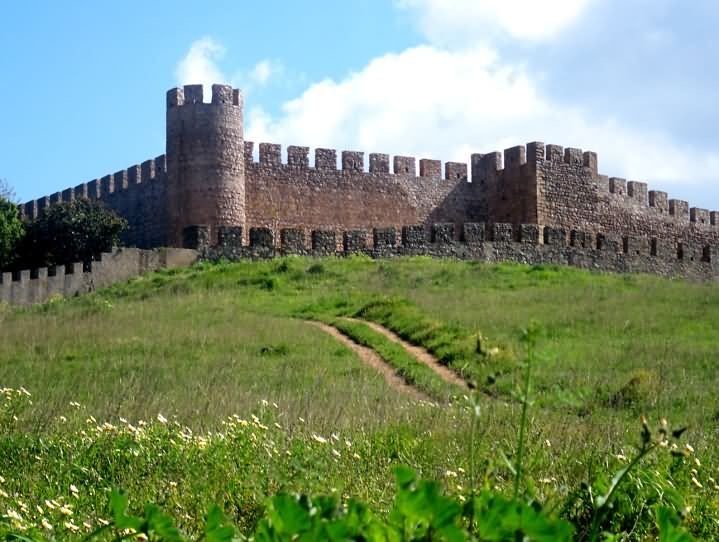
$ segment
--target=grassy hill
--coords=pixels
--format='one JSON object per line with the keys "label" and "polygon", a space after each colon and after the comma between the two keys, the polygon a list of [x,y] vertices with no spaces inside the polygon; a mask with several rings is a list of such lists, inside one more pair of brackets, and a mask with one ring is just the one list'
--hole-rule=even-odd
{"label": "grassy hill", "polygon": [[[76,516],[94,527],[105,513],[108,487],[123,487],[139,502],[154,502],[173,512],[186,532],[195,532],[209,503],[218,502],[240,527],[252,529],[268,496],[278,491],[327,492],[363,498],[382,514],[391,502],[394,466],[408,464],[424,476],[443,480],[446,491],[460,495],[477,486],[511,490],[521,407],[516,391],[522,386],[526,357],[525,328],[537,328],[527,439],[527,494],[580,525],[589,499],[580,484],[606,485],[639,442],[642,413],[655,425],[664,416],[672,426],[690,426],[685,436],[694,451],[680,467],[668,453],[647,459],[650,468],[633,478],[610,529],[627,531],[629,540],[653,536],[652,503],[670,501],[676,508],[693,507],[686,520],[698,537],[718,537],[719,414],[717,348],[719,333],[719,291],[715,286],[641,276],[599,274],[568,268],[493,265],[415,258],[391,260],[290,258],[273,261],[210,265],[149,275],[92,295],[23,310],[0,309],[0,386],[29,389],[33,403],[10,391],[1,428],[0,509],[26,504],[29,523],[60,513],[47,511],[46,499],[73,503]],[[390,386],[378,372],[361,361],[355,353],[306,320],[322,320],[373,349],[428,400],[421,401]],[[346,317],[378,323],[415,345],[421,345],[471,385],[472,393],[444,381],[373,330]]]}

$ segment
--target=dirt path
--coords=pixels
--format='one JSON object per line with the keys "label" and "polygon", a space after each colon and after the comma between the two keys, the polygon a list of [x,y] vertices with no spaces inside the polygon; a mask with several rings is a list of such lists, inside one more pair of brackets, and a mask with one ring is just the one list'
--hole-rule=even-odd
{"label": "dirt path", "polygon": [[308,323],[320,329],[334,338],[356,353],[362,361],[376,370],[381,373],[390,387],[396,390],[404,393],[418,400],[433,402],[431,398],[416,388],[410,385],[404,380],[396,374],[395,369],[384,361],[375,351],[371,349],[356,343],[332,326],[320,322],[312,321],[308,321]]}
{"label": "dirt path", "polygon": [[469,389],[468,383],[453,371],[440,363],[438,359],[425,349],[411,344],[403,339],[392,331],[376,323],[370,321],[346,318],[347,320],[365,324],[376,332],[381,334],[390,340],[400,345],[413,357],[430,368],[441,378],[448,383],[456,385],[464,389]]}

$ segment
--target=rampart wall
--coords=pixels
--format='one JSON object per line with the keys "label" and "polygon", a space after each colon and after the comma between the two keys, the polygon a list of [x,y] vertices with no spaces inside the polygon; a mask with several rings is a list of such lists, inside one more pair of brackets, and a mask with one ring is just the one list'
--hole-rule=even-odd
{"label": "rampart wall", "polygon": [[[115,173],[21,206],[21,212],[32,219],[53,203],[83,197],[101,200],[128,220],[130,227],[124,240],[128,245],[145,248],[182,245],[185,226],[208,225],[208,243],[217,245],[228,228],[240,227],[246,242],[250,242],[247,226],[294,233],[298,242],[311,243],[312,231],[353,231],[391,228],[398,236],[407,224],[414,224],[431,237],[434,223],[453,224],[454,241],[459,241],[466,223],[512,224],[516,233],[528,223],[566,232],[571,249],[604,250],[601,244],[618,240],[625,255],[645,256],[672,263],[670,268],[685,269],[681,253],[703,264],[719,241],[719,212],[690,206],[685,200],[671,199],[665,192],[649,190],[647,184],[599,174],[597,153],[536,142],[486,154],[473,154],[469,164],[401,156],[317,148],[311,158],[309,147],[288,146],[285,153],[278,144],[245,142],[243,134],[242,93],[226,85],[213,85],[209,102],[205,101],[201,84],[168,90],[166,105],[166,154]],[[277,249],[281,250],[282,238],[271,237]],[[342,245],[339,232],[334,236],[337,251]],[[544,233],[537,238],[540,245],[544,242]]]}
{"label": "rampart wall", "polygon": [[289,146],[284,161],[281,145],[265,143],[259,144],[259,161],[253,158],[254,142],[245,142],[246,203],[247,223],[276,229],[298,227],[306,229],[344,229],[394,226],[398,228],[407,223],[425,224],[428,229],[433,222],[452,222],[458,225],[467,221],[487,219],[481,216],[476,193],[469,182],[467,164],[450,162],[443,164],[438,160],[420,159],[418,169],[415,157],[395,156],[390,160],[389,154],[373,153],[368,156],[368,168],[365,167],[365,153],[319,148],[314,150],[314,164],[310,167],[310,151],[308,147]]}
{"label": "rampart wall", "polygon": [[185,267],[198,260],[198,252],[188,249],[167,249],[145,250],[133,248],[121,248],[109,253],[103,253],[94,261],[84,263],[80,262],[60,266],[0,274],[0,302],[21,306],[44,302],[57,295],[70,297],[93,291],[126,280],[144,273],[165,268]]}
{"label": "rampart wall", "polygon": [[675,243],[656,238],[632,237],[557,228],[530,224],[514,225],[507,223],[466,223],[458,230],[453,223],[432,224],[429,234],[424,224],[404,226],[399,230],[393,227],[345,230],[305,230],[301,228],[283,228],[278,232],[266,227],[250,228],[247,243],[242,228],[220,228],[218,244],[212,244],[207,227],[201,226],[188,227],[185,232],[186,243],[196,248],[203,258],[232,260],[275,257],[285,255],[337,256],[363,254],[377,258],[414,255],[426,255],[489,262],[509,261],[527,264],[546,264],[569,265],[591,270],[627,273],[650,273],[668,277],[681,277],[702,281],[719,279],[719,244],[698,244],[686,241]]}
{"label": "rampart wall", "polygon": [[102,177],[27,203],[19,206],[21,214],[29,219],[34,219],[46,208],[56,203],[71,201],[77,198],[87,198],[93,200],[100,200],[127,220],[129,226],[122,239],[123,244],[143,248],[161,247],[167,244],[168,213],[167,178],[165,154],[155,158]]}

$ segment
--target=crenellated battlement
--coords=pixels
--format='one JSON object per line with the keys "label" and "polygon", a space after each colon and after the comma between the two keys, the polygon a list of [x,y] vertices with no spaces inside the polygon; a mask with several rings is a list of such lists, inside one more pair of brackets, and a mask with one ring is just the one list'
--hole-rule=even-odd
{"label": "crenellated battlement", "polygon": [[383,153],[366,153],[362,151],[339,150],[327,148],[315,148],[312,155],[310,147],[290,145],[283,154],[282,145],[271,143],[258,143],[258,159],[255,159],[255,142],[245,140],[243,151],[246,167],[271,169],[276,168],[286,168],[304,170],[341,171],[351,174],[388,174],[405,177],[420,177],[441,180],[468,180],[467,163],[451,162],[444,162],[444,175],[442,171],[442,161],[433,159],[419,159],[419,173],[417,173],[417,158],[410,156],[394,155],[390,161],[390,155]]}
{"label": "crenellated battlement", "polygon": [[92,180],[47,196],[21,204],[19,208],[22,216],[32,220],[38,217],[41,211],[53,204],[61,202],[67,202],[82,198],[94,200],[106,200],[112,195],[131,190],[141,184],[156,181],[164,181],[166,173],[165,155],[161,155],[145,161],[140,165],[133,165],[126,169],[110,174]]}
{"label": "crenellated battlement", "polygon": [[[714,264],[715,246],[719,245],[719,211],[693,207],[688,202],[650,188],[648,183],[600,174],[598,153],[539,141],[502,150],[471,154],[467,163],[441,159],[244,140],[242,91],[228,85],[212,85],[211,96],[206,96],[202,84],[171,88],[166,94],[166,154],[21,205],[22,216],[34,218],[52,204],[81,197],[100,200],[129,220],[130,229],[124,241],[140,247],[179,246],[185,242],[185,227],[207,223],[209,229],[201,234],[209,245],[248,244],[242,250],[260,246],[270,238],[280,252],[293,246],[302,253],[335,253],[337,251],[409,251],[413,247],[453,246],[461,256],[493,257],[464,247],[493,242],[495,252],[513,258],[512,254],[524,254],[529,247],[553,247],[564,255],[549,258],[565,262],[597,262],[597,269],[634,269],[636,258],[649,258],[638,267],[663,274],[702,274],[684,268],[694,261],[698,265]],[[536,249],[526,261],[543,262],[548,248]],[[625,260],[609,262],[604,255],[617,252]],[[503,243],[519,247],[508,252],[495,248]]]}
{"label": "crenellated battlement", "polygon": [[203,94],[204,92],[203,85],[194,84],[192,85],[186,85],[168,90],[166,96],[166,105],[168,109],[186,106],[197,105],[230,105],[242,107],[242,94],[240,90],[227,85],[214,84],[212,87],[211,102],[205,104]]}
{"label": "crenellated battlement", "polygon": [[671,244],[661,239],[629,236],[619,237],[611,233],[596,233],[531,224],[485,223],[465,223],[458,226],[452,223],[436,223],[428,231],[423,224],[390,227],[346,230],[290,228],[283,228],[278,232],[268,227],[252,227],[245,236],[242,227],[223,228],[217,244],[210,243],[207,226],[189,226],[184,235],[204,259],[263,259],[289,255],[322,256],[347,256],[362,254],[375,258],[414,255],[425,255],[490,262],[509,261],[533,264],[563,264],[599,271],[645,273],[683,277],[699,280],[714,280],[719,278],[719,244],[697,244],[685,240]]}

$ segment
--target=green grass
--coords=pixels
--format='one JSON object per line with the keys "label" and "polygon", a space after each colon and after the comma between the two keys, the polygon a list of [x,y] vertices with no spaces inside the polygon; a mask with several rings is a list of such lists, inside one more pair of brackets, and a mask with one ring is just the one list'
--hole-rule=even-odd
{"label": "green grass", "polygon": [[[524,462],[536,498],[559,507],[580,483],[622,466],[619,457],[637,442],[639,414],[691,426],[687,436],[701,461],[697,475],[705,488],[698,490],[684,470],[672,480],[695,510],[689,519],[695,532],[709,538],[717,533],[717,496],[710,478],[718,478],[719,384],[716,355],[719,332],[719,290],[715,286],[641,276],[598,274],[574,269],[407,258],[393,260],[288,258],[273,261],[210,265],[149,275],[89,296],[22,310],[0,309],[0,386],[29,388],[34,399],[2,441],[0,476],[13,477],[11,490],[29,502],[67,493],[68,484],[81,480],[90,495],[77,505],[89,516],[102,516],[106,488],[120,484],[143,501],[182,507],[183,527],[196,529],[206,503],[219,501],[240,525],[252,525],[266,496],[279,489],[357,495],[383,511],[391,497],[393,465],[410,464],[424,476],[443,479],[451,492],[469,485],[470,418],[460,405],[436,407],[417,404],[388,387],[382,378],[329,336],[304,322],[308,317],[329,320],[349,316],[377,322],[427,350],[480,389],[481,419],[473,450],[480,482],[510,490],[512,475],[500,455],[513,456],[520,405],[514,394],[521,378],[522,331],[532,320],[541,323]],[[177,450],[165,435],[147,451],[147,465],[130,468],[116,460],[118,441],[110,434],[91,446],[73,440],[89,416],[118,425],[153,419],[160,413],[201,433],[226,430],[227,416],[258,414],[271,431],[279,454],[271,457],[262,446],[246,452],[244,440],[220,439],[197,451]],[[335,323],[354,339],[373,348],[420,387],[440,398],[454,393],[394,344],[365,326],[338,319]],[[342,450],[340,458],[311,438],[314,433],[330,440],[333,433],[361,448],[361,462]],[[289,449],[301,456],[302,469],[282,455]],[[84,472],[97,464],[106,469],[99,479]]]}

